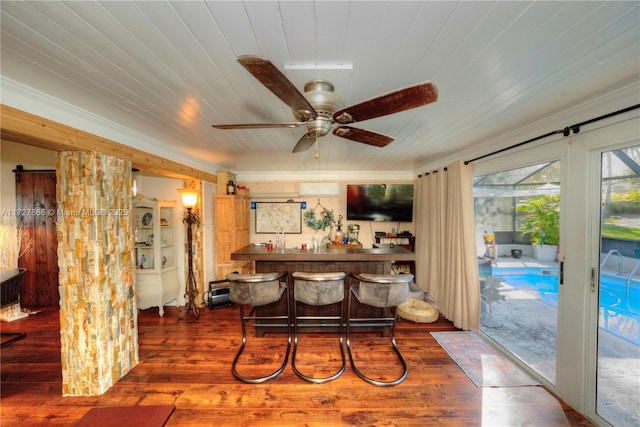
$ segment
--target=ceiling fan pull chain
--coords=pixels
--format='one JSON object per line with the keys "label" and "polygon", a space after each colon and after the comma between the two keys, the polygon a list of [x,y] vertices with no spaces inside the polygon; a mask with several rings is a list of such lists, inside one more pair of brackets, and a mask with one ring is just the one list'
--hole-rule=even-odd
{"label": "ceiling fan pull chain", "polygon": [[316,138],[315,143],[316,147],[314,157],[316,158],[314,159],[319,159],[318,142],[318,135],[316,132],[315,136]]}

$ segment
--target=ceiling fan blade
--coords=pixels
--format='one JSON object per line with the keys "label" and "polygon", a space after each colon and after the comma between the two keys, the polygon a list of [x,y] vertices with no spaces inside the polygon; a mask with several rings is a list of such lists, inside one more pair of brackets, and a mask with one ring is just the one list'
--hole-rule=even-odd
{"label": "ceiling fan blade", "polygon": [[291,122],[289,123],[281,123],[259,124],[231,124],[215,125],[211,126],[218,129],[242,129],[265,128],[294,128],[305,124],[301,122]]}
{"label": "ceiling fan blade", "polygon": [[316,135],[313,135],[309,133],[306,133],[297,143],[292,151],[294,153],[296,153],[306,151],[316,143],[317,139]]}
{"label": "ceiling fan blade", "polygon": [[303,119],[316,119],[317,113],[307,100],[281,71],[277,68],[269,61],[263,58],[251,55],[242,55],[236,60],[259,81],[279,98],[293,110],[299,113]]}
{"label": "ceiling fan blade", "polygon": [[436,86],[432,83],[428,81],[417,85],[395,91],[351,106],[346,107],[334,113],[333,117],[336,122],[343,124],[354,123],[415,108],[437,101],[438,97],[438,91]]}
{"label": "ceiling fan blade", "polygon": [[387,135],[367,130],[346,126],[340,126],[333,130],[334,135],[351,140],[362,143],[378,147],[384,147],[393,141],[394,141],[394,138]]}

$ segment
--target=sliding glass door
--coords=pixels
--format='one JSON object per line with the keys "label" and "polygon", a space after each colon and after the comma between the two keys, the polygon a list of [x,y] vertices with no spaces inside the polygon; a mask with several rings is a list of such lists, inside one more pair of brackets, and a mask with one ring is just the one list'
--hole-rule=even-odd
{"label": "sliding glass door", "polygon": [[557,158],[475,177],[474,190],[481,297],[481,332],[490,338],[551,384],[555,384],[559,295],[559,276],[558,249],[560,242],[560,213],[561,163]]}
{"label": "sliding glass door", "polygon": [[[474,179],[478,257],[482,303],[481,333],[500,346],[563,401],[595,421],[597,425],[636,426],[640,416],[640,259],[640,117],[621,117],[598,128],[555,140],[474,163]],[[553,195],[560,195],[560,239],[555,261],[540,262],[533,252],[531,238],[534,231],[522,217],[536,208],[549,207]],[[540,201],[529,209],[521,207],[531,200]]]}
{"label": "sliding glass door", "polygon": [[640,144],[613,150],[595,153],[594,165],[600,172],[600,180],[597,190],[600,195],[600,217],[597,238],[599,242],[596,255],[591,258],[599,261],[591,266],[591,289],[592,309],[597,320],[595,368],[596,368],[595,387],[591,394],[595,400],[595,413],[613,426],[625,426],[638,425],[640,418],[640,177]]}

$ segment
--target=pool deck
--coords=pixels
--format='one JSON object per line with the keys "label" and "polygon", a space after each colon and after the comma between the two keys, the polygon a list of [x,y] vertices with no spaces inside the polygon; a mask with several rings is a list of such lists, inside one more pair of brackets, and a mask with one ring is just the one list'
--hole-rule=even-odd
{"label": "pool deck", "polygon": [[497,257],[496,259],[492,259],[492,267],[501,268],[523,268],[527,267],[538,268],[543,268],[558,269],[558,264],[557,262],[537,260],[531,257],[523,256],[517,259],[509,256],[505,257]]}
{"label": "pool deck", "polygon": [[[628,425],[633,420],[640,419],[640,408],[637,403],[640,399],[640,389],[638,381],[640,377],[640,315],[636,312],[632,313],[617,306],[600,306],[598,323],[599,327],[598,340],[598,369],[601,373],[598,378],[599,412],[616,425]],[[481,324],[481,332],[512,353],[544,378],[555,378],[556,370],[556,330],[557,308],[542,301],[536,301],[530,291],[522,291],[509,287],[505,300],[501,301],[492,308],[488,322]],[[526,256],[516,259],[509,256],[502,256],[491,260],[491,268],[520,269],[529,268],[557,270],[559,266],[556,262],[541,261]],[[608,269],[614,276],[621,277],[617,272]],[[640,280],[640,273],[635,277]]]}

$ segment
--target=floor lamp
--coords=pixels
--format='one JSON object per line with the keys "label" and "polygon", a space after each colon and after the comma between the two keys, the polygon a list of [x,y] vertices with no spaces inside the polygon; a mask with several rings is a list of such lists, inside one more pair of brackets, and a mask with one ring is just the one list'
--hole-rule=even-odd
{"label": "floor lamp", "polygon": [[200,310],[195,300],[198,293],[198,289],[195,280],[193,269],[193,242],[192,227],[200,222],[198,215],[191,211],[196,204],[198,197],[198,189],[179,189],[183,205],[187,209],[187,213],[183,216],[183,223],[187,223],[187,243],[188,265],[188,271],[185,296],[186,301],[185,308],[185,316],[191,309],[196,318],[198,318]]}

